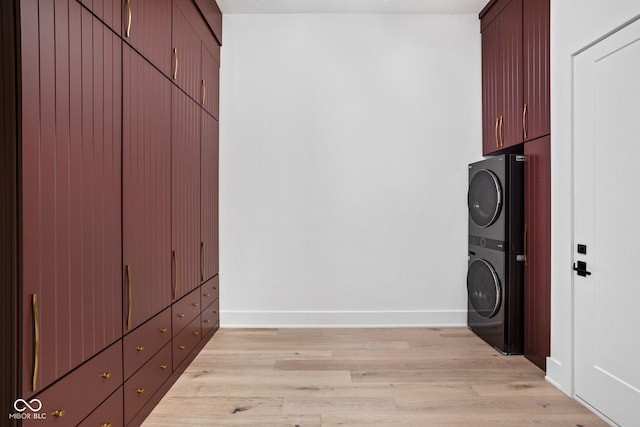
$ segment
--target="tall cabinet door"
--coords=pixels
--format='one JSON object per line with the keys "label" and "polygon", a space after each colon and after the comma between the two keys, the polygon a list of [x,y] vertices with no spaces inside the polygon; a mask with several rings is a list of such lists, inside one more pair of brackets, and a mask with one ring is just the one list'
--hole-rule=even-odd
{"label": "tall cabinet door", "polygon": [[201,136],[201,240],[202,271],[201,278],[202,282],[214,277],[218,272],[218,186],[219,132],[219,126],[218,121],[207,113],[202,111]]}
{"label": "tall cabinet door", "polygon": [[200,14],[192,0],[175,0],[173,6],[172,49],[174,60],[174,68],[172,77],[176,84],[180,87],[193,99],[201,103],[202,89],[201,66],[201,38],[198,32],[197,24],[201,22]]}
{"label": "tall cabinet door", "polygon": [[500,149],[499,129],[500,123],[499,103],[502,98],[502,70],[500,64],[499,48],[500,44],[500,19],[498,17],[482,31],[482,95],[483,105],[482,109],[483,127],[483,154],[485,155]]}
{"label": "tall cabinet door", "polygon": [[550,190],[550,137],[547,136],[524,144],[525,164],[525,288],[524,305],[525,328],[524,355],[540,368],[545,369],[546,359],[550,353]]}
{"label": "tall cabinet door", "polygon": [[172,92],[171,167],[172,172],[171,183],[171,218],[173,299],[177,299],[194,289],[201,283],[200,192],[200,107],[177,87],[173,86]]}
{"label": "tall cabinet door", "polygon": [[120,281],[121,245],[121,43],[119,38],[77,2],[68,0],[42,1],[23,0],[21,4],[21,26],[32,30],[22,32],[22,151],[21,155],[22,239],[22,396],[26,397],[48,385],[119,338],[121,334],[121,317],[122,297]]}
{"label": "tall cabinet door", "polygon": [[523,15],[523,65],[524,77],[523,134],[525,142],[542,136],[550,134],[550,0],[525,0]]}
{"label": "tall cabinet door", "polygon": [[134,48],[158,68],[165,76],[170,76],[172,71],[171,38],[172,14],[172,0],[122,0],[124,9],[122,15],[122,33],[125,41]]}
{"label": "tall cabinet door", "polygon": [[217,119],[219,119],[219,72],[220,48],[214,40],[208,45],[202,42],[202,90],[201,103],[206,110]]}
{"label": "tall cabinet door", "polygon": [[123,94],[123,262],[122,274],[124,285],[124,332],[134,328],[160,311],[171,303],[171,248],[170,244],[171,174],[171,82],[126,44],[123,50],[123,67],[124,73]]}

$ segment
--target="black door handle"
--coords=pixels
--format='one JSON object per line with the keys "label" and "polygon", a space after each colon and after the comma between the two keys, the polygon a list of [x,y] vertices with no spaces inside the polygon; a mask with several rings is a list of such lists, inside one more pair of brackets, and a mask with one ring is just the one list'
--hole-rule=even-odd
{"label": "black door handle", "polygon": [[576,271],[579,276],[585,277],[589,275],[591,275],[591,271],[587,271],[587,266],[586,262],[582,261],[577,261],[577,267],[575,263],[573,265],[573,270]]}

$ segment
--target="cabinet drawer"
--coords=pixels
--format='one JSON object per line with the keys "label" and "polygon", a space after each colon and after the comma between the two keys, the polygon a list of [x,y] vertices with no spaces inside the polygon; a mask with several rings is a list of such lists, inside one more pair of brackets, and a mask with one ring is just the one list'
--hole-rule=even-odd
{"label": "cabinet drawer", "polygon": [[123,426],[123,388],[121,387],[104,402],[88,417],[79,424],[80,427],[99,427],[104,426],[115,427],[119,427]]}
{"label": "cabinet drawer", "polygon": [[200,300],[200,289],[197,288],[172,305],[172,334],[174,337],[192,321],[201,311]]}
{"label": "cabinet drawer", "polygon": [[43,405],[38,414],[46,419],[23,419],[23,426],[63,426],[76,425],[97,407],[122,384],[122,342],[119,341],[106,349],[37,396]]}
{"label": "cabinet drawer", "polygon": [[173,368],[175,371],[182,362],[200,342],[201,338],[201,333],[200,316],[198,316],[173,339]]}
{"label": "cabinet drawer", "polygon": [[219,276],[216,276],[202,285],[200,288],[201,292],[201,303],[203,310],[216,300],[219,296]]}
{"label": "cabinet drawer", "polygon": [[201,316],[202,318],[202,331],[204,337],[215,327],[219,324],[219,299],[216,299],[213,304],[212,304],[204,310]]}
{"label": "cabinet drawer", "polygon": [[171,345],[167,344],[150,360],[124,384],[124,406],[125,424],[128,424],[172,373],[171,364]]}
{"label": "cabinet drawer", "polygon": [[168,308],[124,337],[123,341],[124,375],[124,379],[128,378],[146,362],[161,348],[170,341],[171,335],[170,331],[171,325],[171,309]]}

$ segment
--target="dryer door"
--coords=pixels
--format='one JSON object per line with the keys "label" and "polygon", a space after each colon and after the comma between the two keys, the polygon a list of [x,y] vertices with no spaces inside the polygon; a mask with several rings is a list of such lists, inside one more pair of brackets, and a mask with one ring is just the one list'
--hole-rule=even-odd
{"label": "dryer door", "polygon": [[468,296],[470,304],[478,315],[486,319],[493,317],[499,311],[501,302],[501,288],[499,279],[497,273],[490,263],[482,259],[475,259],[469,266],[467,278],[467,282]]}
{"label": "dryer door", "polygon": [[492,172],[483,168],[477,172],[470,180],[468,194],[468,202],[469,216],[475,224],[481,227],[487,227],[494,223],[499,216],[503,201],[501,185],[496,175]]}

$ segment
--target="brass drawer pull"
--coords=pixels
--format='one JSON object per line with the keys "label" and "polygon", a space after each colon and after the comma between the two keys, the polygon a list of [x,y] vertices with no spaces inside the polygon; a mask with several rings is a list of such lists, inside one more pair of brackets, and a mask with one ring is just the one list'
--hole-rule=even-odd
{"label": "brass drawer pull", "polygon": [[166,370],[168,366],[166,364],[162,364],[161,363],[160,368],[164,370],[165,368]]}
{"label": "brass drawer pull", "polygon": [[111,377],[111,373],[109,372],[105,372],[100,375],[100,376],[105,379],[109,379]]}
{"label": "brass drawer pull", "polygon": [[136,349],[139,353],[140,352],[144,350],[144,347],[142,346],[137,346]]}
{"label": "brass drawer pull", "polygon": [[194,335],[196,336],[199,335],[199,331],[194,331],[193,334]]}
{"label": "brass drawer pull", "polygon": [[56,410],[51,414],[56,417],[61,417],[65,415],[65,410],[63,409],[59,409],[61,410]]}
{"label": "brass drawer pull", "polygon": [[211,295],[208,293],[204,293],[203,295],[204,297],[208,297]]}
{"label": "brass drawer pull", "polygon": [[183,318],[185,317],[185,314],[183,313],[180,313],[176,315],[178,316],[176,317]]}
{"label": "brass drawer pull", "polygon": [[101,424],[101,427],[112,427],[112,423],[108,422],[109,423],[105,423]]}
{"label": "brass drawer pull", "polygon": [[180,344],[178,348],[181,350],[184,350],[186,347],[187,346],[181,345]]}
{"label": "brass drawer pull", "polygon": [[194,302],[193,304],[192,302],[192,306],[197,307],[199,306],[199,303]]}
{"label": "brass drawer pull", "polygon": [[164,333],[168,332],[167,331],[167,328],[161,328],[160,327],[159,332]]}
{"label": "brass drawer pull", "polygon": [[204,319],[203,322],[206,323],[210,323],[210,320],[208,319]]}
{"label": "brass drawer pull", "polygon": [[144,393],[144,388],[138,388],[137,390],[136,388],[136,393],[140,394]]}

